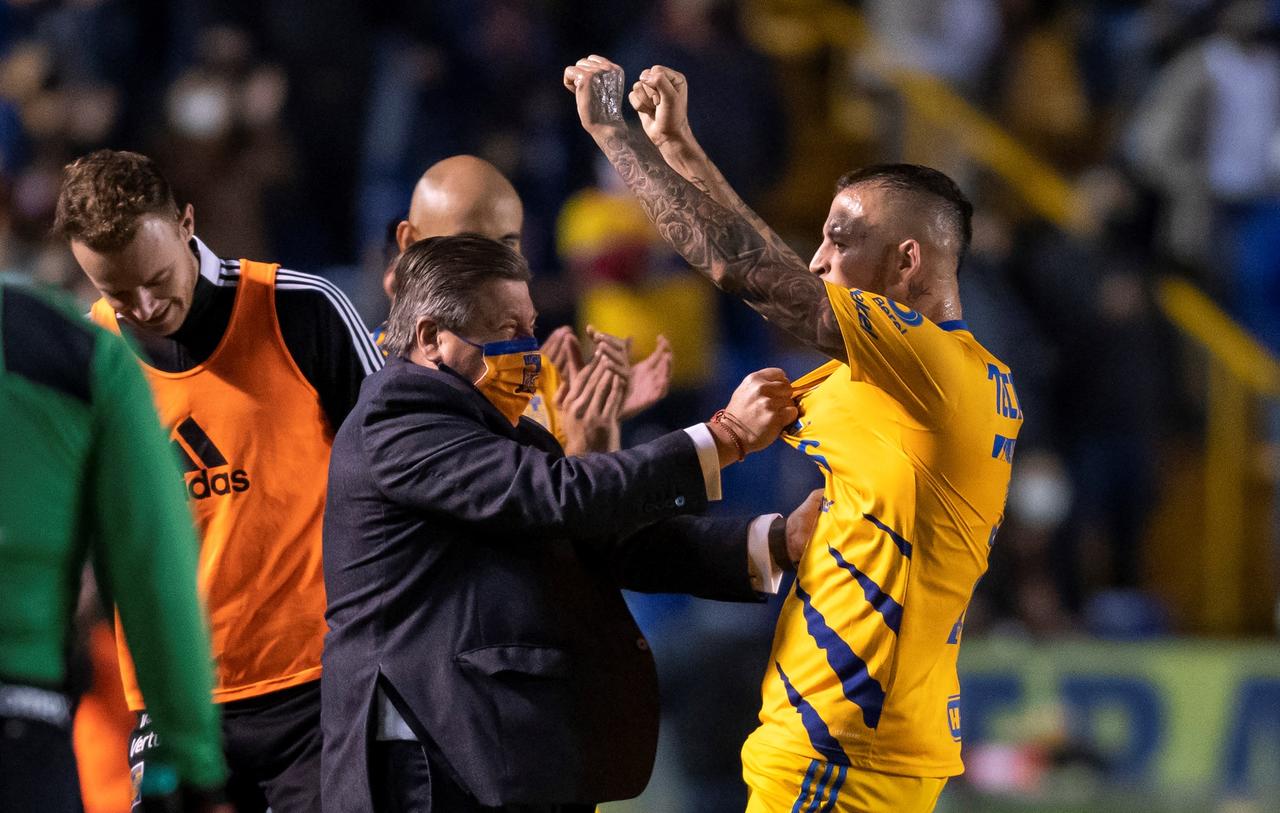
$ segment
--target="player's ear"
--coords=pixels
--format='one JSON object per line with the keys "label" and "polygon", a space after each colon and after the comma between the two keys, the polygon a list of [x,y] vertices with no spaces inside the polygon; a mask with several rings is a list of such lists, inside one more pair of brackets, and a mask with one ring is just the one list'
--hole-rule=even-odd
{"label": "player's ear", "polygon": [[897,246],[897,265],[896,269],[898,277],[899,284],[909,284],[916,276],[922,267],[920,243],[914,239],[905,239]]}
{"label": "player's ear", "polygon": [[185,242],[188,241],[194,236],[194,207],[189,203],[179,211],[179,230]]}
{"label": "player's ear", "polygon": [[395,296],[395,271],[397,266],[397,262],[393,260],[384,271],[382,279],[382,285],[384,292],[390,301],[394,302]]}
{"label": "player's ear", "polygon": [[406,220],[401,220],[396,228],[396,241],[399,249],[402,253],[417,240],[412,224]]}

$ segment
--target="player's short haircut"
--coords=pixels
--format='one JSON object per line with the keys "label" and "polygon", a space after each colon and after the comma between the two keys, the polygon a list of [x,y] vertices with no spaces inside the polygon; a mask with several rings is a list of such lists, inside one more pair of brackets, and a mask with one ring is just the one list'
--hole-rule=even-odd
{"label": "player's short haircut", "polygon": [[876,164],[849,172],[840,177],[836,185],[837,193],[854,185],[873,184],[889,189],[905,191],[925,195],[937,201],[944,222],[958,243],[957,258],[963,258],[969,247],[972,236],[972,204],[952,179],[938,170],[920,165],[900,164]]}
{"label": "player's short haircut", "polygon": [[502,243],[476,234],[431,237],[413,243],[398,257],[394,273],[396,297],[389,316],[384,346],[390,355],[407,356],[416,342],[416,327],[421,318],[430,318],[439,328],[462,333],[470,327],[484,292],[485,283],[496,280],[528,281],[531,277],[527,262],[522,255]]}
{"label": "player's short haircut", "polygon": [[180,220],[181,215],[170,185],[150,158],[134,152],[103,149],[83,156],[65,167],[57,204],[53,230],[55,235],[82,243],[96,251],[114,251],[124,247],[135,237],[140,217],[151,214]]}

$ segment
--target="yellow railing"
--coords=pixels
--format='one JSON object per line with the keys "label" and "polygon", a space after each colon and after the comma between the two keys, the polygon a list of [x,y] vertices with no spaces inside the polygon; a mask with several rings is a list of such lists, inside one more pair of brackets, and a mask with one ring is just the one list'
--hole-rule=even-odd
{"label": "yellow railing", "polygon": [[[1246,495],[1252,444],[1250,409],[1252,398],[1280,399],[1280,362],[1194,285],[1168,277],[1160,283],[1158,302],[1166,318],[1209,355],[1204,502],[1205,527],[1200,537],[1201,587],[1197,627],[1204,632],[1227,633],[1239,630],[1243,619],[1242,585],[1245,573]],[[1076,216],[1076,196],[1072,183],[936,77],[916,71],[875,66],[873,59],[863,66],[900,98],[906,116],[902,136],[911,155],[922,140],[934,148],[942,144],[1001,178],[1033,211],[1067,231],[1075,232],[1081,222]],[[857,11],[834,0],[756,0],[748,5],[748,31],[762,48],[780,58],[803,56],[824,48],[847,54],[874,44],[867,23]],[[844,114],[837,99],[830,114],[838,121]]]}
{"label": "yellow railing", "polygon": [[1244,614],[1242,583],[1249,568],[1244,560],[1249,472],[1253,449],[1250,408],[1252,397],[1280,398],[1280,362],[1196,287],[1178,278],[1162,279],[1158,299],[1165,316],[1186,336],[1209,353],[1204,492],[1204,525],[1200,555],[1202,592],[1198,625],[1206,632],[1227,633],[1239,631]]}
{"label": "yellow railing", "polygon": [[1225,313],[1208,297],[1193,285],[1178,278],[1166,278],[1160,283],[1159,302],[1166,317],[1185,334],[1209,352],[1231,377],[1235,379],[1248,391],[1267,398],[1280,398],[1280,364],[1272,354]]}

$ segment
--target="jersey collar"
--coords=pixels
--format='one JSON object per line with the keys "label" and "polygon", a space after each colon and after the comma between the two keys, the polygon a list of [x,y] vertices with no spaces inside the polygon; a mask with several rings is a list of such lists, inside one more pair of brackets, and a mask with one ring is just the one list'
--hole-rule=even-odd
{"label": "jersey collar", "polygon": [[200,275],[214,284],[219,284],[222,267],[222,260],[208,248],[206,244],[194,235],[190,242],[191,248],[199,262]]}
{"label": "jersey collar", "polygon": [[954,331],[969,331],[969,328],[967,324],[964,320],[951,320],[938,323],[937,326],[942,329],[949,332]]}

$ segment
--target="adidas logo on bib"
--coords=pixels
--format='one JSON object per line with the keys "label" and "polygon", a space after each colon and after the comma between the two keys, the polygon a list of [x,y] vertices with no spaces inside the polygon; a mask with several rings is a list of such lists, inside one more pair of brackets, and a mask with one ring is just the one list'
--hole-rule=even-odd
{"label": "adidas logo on bib", "polygon": [[188,493],[191,498],[198,500],[248,491],[251,485],[247,472],[243,469],[232,469],[226,458],[205,432],[192,417],[188,417],[175,428],[172,442],[183,470]]}

